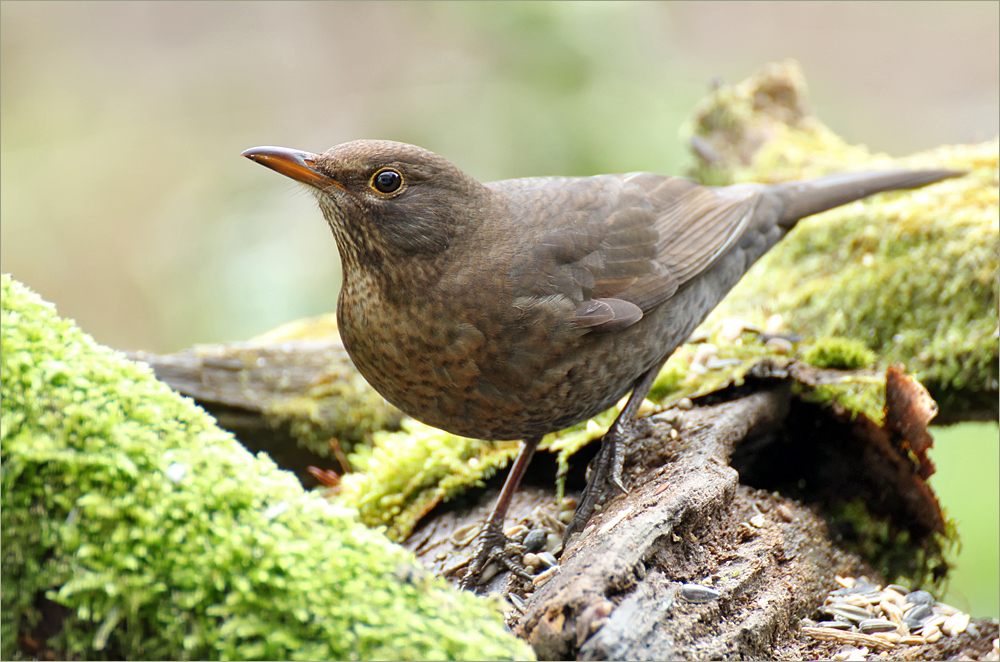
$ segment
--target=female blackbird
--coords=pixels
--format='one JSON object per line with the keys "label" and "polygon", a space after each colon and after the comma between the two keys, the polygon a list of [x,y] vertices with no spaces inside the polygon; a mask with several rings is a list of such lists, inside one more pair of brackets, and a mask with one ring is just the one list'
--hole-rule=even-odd
{"label": "female blackbird", "polygon": [[855,173],[770,185],[751,183],[711,189],[683,179],[647,173],[615,174],[582,178],[544,177],[480,183],[438,155],[413,145],[384,141],[354,141],[318,154],[278,147],[256,147],[242,155],[311,187],[334,234],[342,261],[343,283],[336,311],[344,344],[359,371],[386,399],[417,420],[459,435],[494,440],[521,439],[524,443],[481,536],[463,585],[473,587],[488,561],[495,557],[520,575],[524,573],[511,554],[495,554],[507,543],[501,527],[510,501],[541,437],[603,412],[632,390],[632,395],[606,436],[567,536],[583,528],[606,487],[622,488],[620,442],[628,433],[640,405],[664,362],[758,259],[804,217],[886,190],[919,187],[960,173],[942,170]]}

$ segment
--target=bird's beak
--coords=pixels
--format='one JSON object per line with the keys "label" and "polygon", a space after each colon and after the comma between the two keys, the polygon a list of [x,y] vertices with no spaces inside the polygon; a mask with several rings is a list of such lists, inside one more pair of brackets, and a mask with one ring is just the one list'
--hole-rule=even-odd
{"label": "bird's beak", "polygon": [[316,170],[314,165],[318,155],[309,152],[276,146],[260,146],[243,151],[242,155],[262,165],[302,183],[321,189],[325,189],[335,184],[333,180]]}

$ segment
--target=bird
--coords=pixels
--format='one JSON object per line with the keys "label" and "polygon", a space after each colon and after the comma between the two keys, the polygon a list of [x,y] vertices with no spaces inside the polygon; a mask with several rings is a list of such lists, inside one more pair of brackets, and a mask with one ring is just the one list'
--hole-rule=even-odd
{"label": "bird", "polygon": [[438,154],[417,146],[384,140],[355,140],[318,153],[273,146],[251,147],[243,156],[310,187],[335,238],[344,275],[336,309],[344,347],[362,376],[388,401],[413,418],[456,435],[491,440],[521,440],[521,447],[494,507],[481,528],[461,586],[476,589],[487,565],[496,560],[520,576],[527,577],[502,530],[506,512],[541,438],[601,413],[632,393],[603,439],[565,539],[580,532],[608,490],[624,491],[622,446],[633,430],[639,408],[664,363],[760,257],[792,229],[800,219],[884,191],[919,187],[962,173],[946,170],[890,170],[834,174],[810,180],[710,187],[682,178],[643,172],[576,177],[532,177],[481,183]]}

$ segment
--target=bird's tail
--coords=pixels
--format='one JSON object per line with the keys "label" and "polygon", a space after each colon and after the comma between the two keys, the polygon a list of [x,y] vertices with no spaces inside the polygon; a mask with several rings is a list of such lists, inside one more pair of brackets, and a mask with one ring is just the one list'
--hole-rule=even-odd
{"label": "bird's tail", "polygon": [[782,226],[790,228],[800,219],[815,214],[879,193],[892,190],[918,188],[948,178],[964,175],[964,171],[942,170],[891,170],[874,172],[842,173],[810,180],[789,182],[780,185],[785,200],[778,223]]}

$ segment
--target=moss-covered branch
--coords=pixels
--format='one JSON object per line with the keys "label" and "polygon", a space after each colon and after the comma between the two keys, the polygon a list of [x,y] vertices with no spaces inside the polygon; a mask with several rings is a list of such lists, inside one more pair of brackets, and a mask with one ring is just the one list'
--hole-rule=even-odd
{"label": "moss-covered branch", "polygon": [[794,61],[771,65],[741,84],[717,87],[696,111],[688,131],[699,162],[692,174],[704,182],[782,181],[838,171],[894,167],[966,169],[969,174],[915,191],[892,192],[803,220],[794,231],[754,266],[714,313],[710,321],[733,316],[761,324],[770,315],[779,313],[792,331],[812,337],[843,336],[863,342],[878,355],[880,368],[901,362],[925,384],[941,408],[939,422],[998,417],[998,325],[1000,230],[998,226],[998,140],[976,145],[947,146],[897,159],[846,142],[809,112],[805,81]]}

